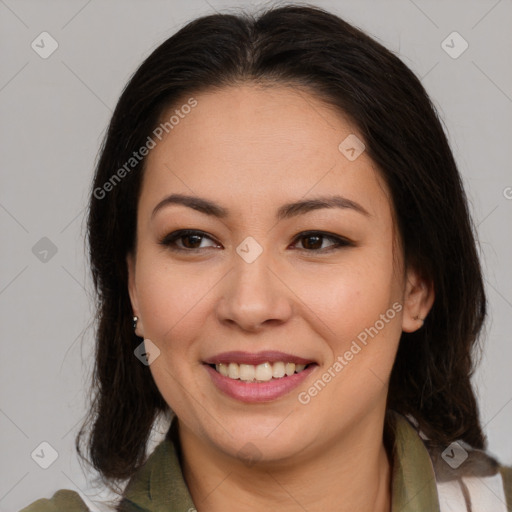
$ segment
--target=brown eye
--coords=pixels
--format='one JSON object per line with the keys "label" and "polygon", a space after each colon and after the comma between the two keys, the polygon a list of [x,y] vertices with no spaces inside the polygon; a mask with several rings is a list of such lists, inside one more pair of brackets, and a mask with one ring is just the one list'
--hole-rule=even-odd
{"label": "brown eye", "polygon": [[310,236],[303,237],[302,240],[303,245],[305,249],[320,249],[322,246],[323,237],[318,235],[308,235]]}
{"label": "brown eye", "polygon": [[[305,232],[300,234],[296,238],[296,243],[300,241],[302,246],[300,249],[310,252],[328,252],[342,247],[354,245],[349,241],[341,237],[322,232]],[[327,246],[323,246],[325,240],[333,242]]]}
{"label": "brown eye", "polygon": [[[167,235],[158,242],[162,245],[174,251],[189,252],[199,251],[210,248],[218,248],[220,245],[212,238],[202,231],[194,230],[178,230]],[[310,252],[326,253],[340,248],[355,245],[348,240],[339,236],[323,232],[313,231],[301,233],[296,237],[293,246],[301,242],[302,247],[296,247],[300,250]],[[204,241],[210,241],[211,243],[207,245],[202,245]],[[332,242],[325,246],[324,241]]]}
{"label": "brown eye", "polygon": [[182,240],[182,244],[187,248],[192,249],[198,248],[198,244],[200,245],[201,242],[203,238],[202,236],[195,234],[191,234],[189,235],[185,235],[180,237],[178,240]]}
{"label": "brown eye", "polygon": [[159,243],[175,251],[196,251],[205,248],[212,247],[215,245],[209,245],[201,247],[202,240],[210,240],[214,243],[213,239],[208,236],[203,232],[195,230],[179,230],[165,236]]}

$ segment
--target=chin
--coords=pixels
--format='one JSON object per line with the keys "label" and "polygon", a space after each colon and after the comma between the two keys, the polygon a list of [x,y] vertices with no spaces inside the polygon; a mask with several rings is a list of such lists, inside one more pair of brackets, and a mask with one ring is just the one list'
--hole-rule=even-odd
{"label": "chin", "polygon": [[231,440],[227,445],[217,446],[228,456],[233,457],[241,461],[250,466],[264,466],[268,464],[275,468],[277,463],[281,463],[285,464],[287,460],[293,460],[298,454],[302,453],[305,447],[304,440],[299,445],[299,439],[286,438],[285,442],[282,437],[271,439],[263,437],[259,438],[251,438],[248,436],[241,436]]}
{"label": "chin", "polygon": [[265,419],[259,417],[257,424],[254,416],[245,416],[233,421],[229,421],[225,430],[214,425],[212,435],[208,435],[209,427],[204,430],[210,438],[210,442],[218,449],[227,455],[246,462],[252,465],[257,463],[285,461],[300,453],[314,441],[310,437],[313,430],[306,431],[311,425],[302,424],[294,417],[292,421],[293,413],[289,415],[289,420],[285,419],[287,415],[282,413],[278,416]]}

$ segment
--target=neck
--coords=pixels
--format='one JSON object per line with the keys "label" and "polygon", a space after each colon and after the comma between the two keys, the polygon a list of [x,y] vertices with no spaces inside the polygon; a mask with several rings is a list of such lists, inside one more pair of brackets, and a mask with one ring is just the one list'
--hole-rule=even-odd
{"label": "neck", "polygon": [[362,426],[360,422],[352,429],[336,439],[314,449],[312,454],[304,455],[305,450],[292,460],[260,462],[250,466],[237,459],[215,449],[180,425],[179,437],[183,455],[182,468],[191,495],[198,512],[218,512],[231,509],[234,502],[238,512],[277,510],[281,512],[335,510],[342,512],[391,512],[391,462],[383,437],[384,413],[380,422],[375,422],[374,416]]}

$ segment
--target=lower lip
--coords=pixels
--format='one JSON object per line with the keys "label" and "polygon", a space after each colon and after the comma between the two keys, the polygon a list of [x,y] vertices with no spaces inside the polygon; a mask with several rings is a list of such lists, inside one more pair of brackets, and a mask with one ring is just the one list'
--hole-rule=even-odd
{"label": "lower lip", "polygon": [[208,365],[205,365],[206,370],[208,371],[213,382],[220,391],[233,398],[243,402],[252,403],[273,401],[285,395],[301,384],[316,368],[317,364],[311,364],[307,368],[300,372],[292,375],[264,382],[255,383],[232,379],[224,376]]}

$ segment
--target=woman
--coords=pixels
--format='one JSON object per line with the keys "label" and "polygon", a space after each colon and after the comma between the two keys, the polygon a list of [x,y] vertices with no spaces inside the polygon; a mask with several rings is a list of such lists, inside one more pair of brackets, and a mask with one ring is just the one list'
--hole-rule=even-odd
{"label": "woman", "polygon": [[[470,377],[473,369],[472,353],[487,312],[482,277],[461,179],[437,115],[421,83],[397,57],[362,32],[320,8],[289,6],[269,10],[256,18],[217,14],[193,21],[157,48],[135,73],[118,102],[102,151],[91,193],[88,227],[92,272],[98,295],[97,355],[94,376],[96,391],[90,414],[89,458],[106,483],[122,494],[117,510],[175,511],[262,510],[397,511],[510,510],[512,506],[512,471],[488,456]],[[88,510],[75,492],[63,490],[28,507],[25,511]],[[173,418],[165,438],[147,459],[147,443],[156,419]],[[85,424],[77,438],[77,450],[86,430]],[[114,485],[129,479],[126,490]]]}

